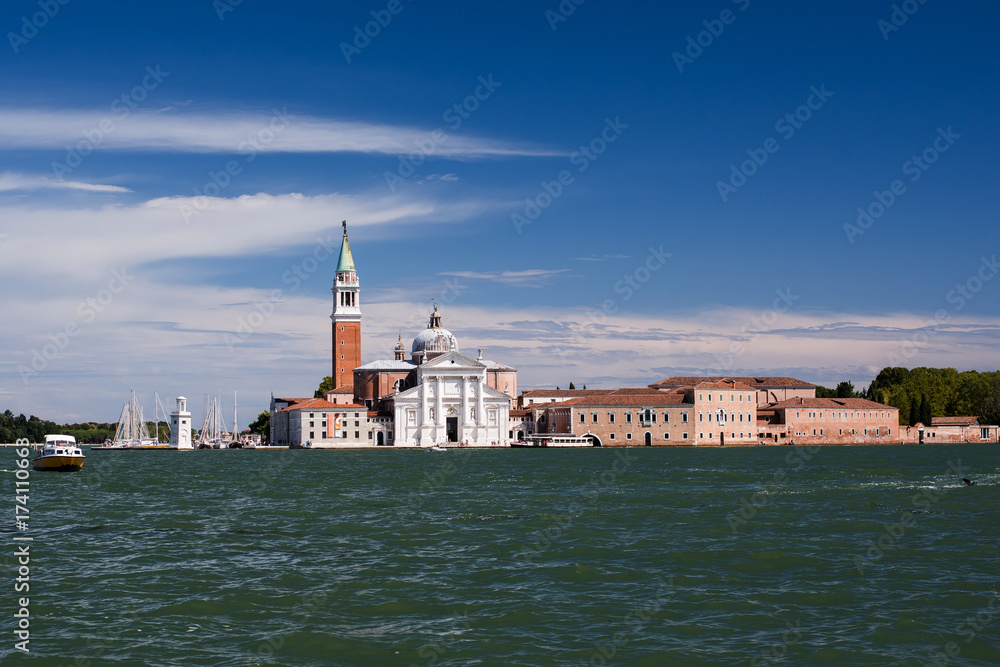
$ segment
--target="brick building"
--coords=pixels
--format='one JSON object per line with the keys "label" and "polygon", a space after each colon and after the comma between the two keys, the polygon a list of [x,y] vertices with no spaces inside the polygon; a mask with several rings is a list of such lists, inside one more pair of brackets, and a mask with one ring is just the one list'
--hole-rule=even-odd
{"label": "brick building", "polygon": [[291,398],[276,398],[272,396],[271,403],[270,444],[277,446],[304,446],[308,443],[312,447],[353,447],[372,444],[372,435],[366,406],[355,404],[337,405],[323,399]]}
{"label": "brick building", "polygon": [[671,391],[650,389],[586,390],[586,394],[559,401],[557,396],[532,396],[524,399],[533,413],[536,432],[542,434],[562,434],[591,438],[596,446],[660,446],[683,445],[713,446],[757,444],[755,392],[751,387],[731,380],[704,382]]}
{"label": "brick building", "polygon": [[703,382],[709,382],[732,381],[752,387],[756,392],[756,404],[762,406],[795,398],[815,398],[816,385],[793,378],[776,376],[712,377],[690,376],[674,376],[649,385],[650,389],[671,390],[694,386]]}
{"label": "brick building", "polygon": [[934,417],[930,426],[919,423],[913,427],[907,426],[901,427],[904,442],[913,443],[941,444],[950,443],[995,443],[999,441],[998,433],[999,427],[995,425],[981,424],[978,418],[974,416],[953,416],[951,417]]}
{"label": "brick building", "polygon": [[765,406],[758,410],[759,435],[761,444],[882,444],[899,443],[902,439],[899,424],[899,409],[860,398],[805,398],[799,397]]}

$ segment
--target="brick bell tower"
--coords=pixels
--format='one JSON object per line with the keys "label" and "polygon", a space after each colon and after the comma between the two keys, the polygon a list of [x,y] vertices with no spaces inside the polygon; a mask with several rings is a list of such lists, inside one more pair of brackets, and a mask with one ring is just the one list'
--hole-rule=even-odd
{"label": "brick bell tower", "polygon": [[343,221],[344,234],[333,288],[332,339],[332,376],[335,389],[347,385],[354,387],[353,370],[361,364],[361,313],[359,303],[359,294],[360,288],[355,266],[348,239],[346,221]]}

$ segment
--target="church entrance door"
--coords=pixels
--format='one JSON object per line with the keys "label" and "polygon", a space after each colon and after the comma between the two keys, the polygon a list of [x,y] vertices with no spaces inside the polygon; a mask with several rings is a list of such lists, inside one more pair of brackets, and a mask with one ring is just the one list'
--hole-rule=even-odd
{"label": "church entrance door", "polygon": [[384,444],[384,437],[383,432],[379,431],[376,434],[376,445],[379,446],[383,446]]}
{"label": "church entrance door", "polygon": [[447,437],[449,442],[459,442],[458,423],[458,417],[448,417],[446,421],[446,427]]}

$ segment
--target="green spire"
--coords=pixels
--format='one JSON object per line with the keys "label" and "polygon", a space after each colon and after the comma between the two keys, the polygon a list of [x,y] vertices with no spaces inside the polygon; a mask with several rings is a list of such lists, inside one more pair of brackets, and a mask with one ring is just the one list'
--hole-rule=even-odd
{"label": "green spire", "polygon": [[346,221],[343,221],[344,235],[341,250],[337,267],[337,272],[356,272],[355,266],[348,239],[346,225]]}

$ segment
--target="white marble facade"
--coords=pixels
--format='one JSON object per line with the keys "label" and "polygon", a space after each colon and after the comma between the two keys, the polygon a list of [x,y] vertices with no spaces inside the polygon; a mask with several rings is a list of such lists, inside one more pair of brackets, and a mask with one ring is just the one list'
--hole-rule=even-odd
{"label": "white marble facade", "polygon": [[437,444],[458,443],[474,446],[507,445],[510,397],[488,386],[486,380],[487,364],[468,358],[452,350],[423,363],[417,369],[417,386],[394,395],[395,445],[426,446]]}

